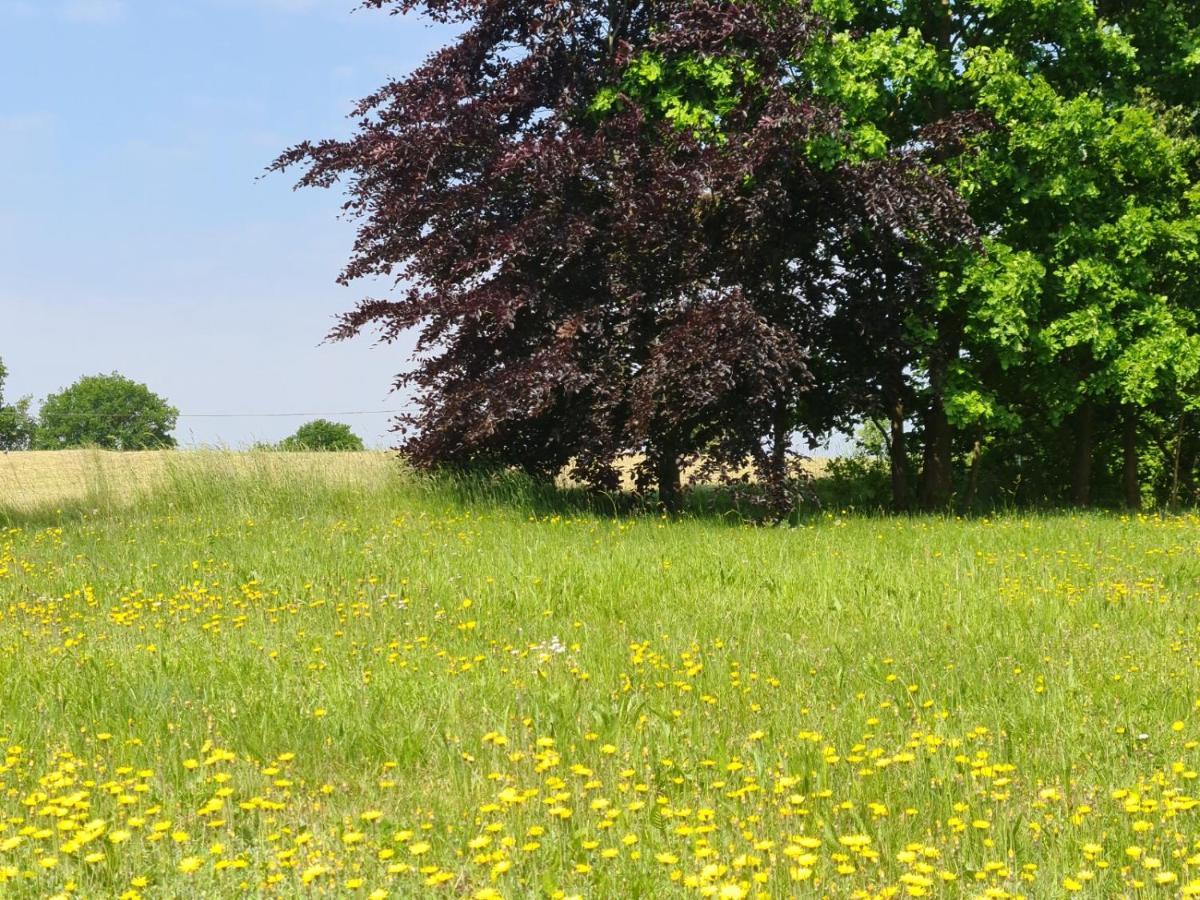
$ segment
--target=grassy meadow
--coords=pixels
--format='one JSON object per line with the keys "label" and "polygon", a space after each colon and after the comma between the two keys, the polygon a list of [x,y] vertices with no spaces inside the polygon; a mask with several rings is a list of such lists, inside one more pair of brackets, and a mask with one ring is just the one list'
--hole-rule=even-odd
{"label": "grassy meadow", "polygon": [[959,519],[816,516],[799,528],[755,528],[721,517],[614,516],[529,490],[423,482],[381,455],[175,454],[168,457],[15,453],[0,459],[0,889],[2,897],[360,896],[365,897],[1155,897],[1200,896],[1200,518],[1088,514]]}

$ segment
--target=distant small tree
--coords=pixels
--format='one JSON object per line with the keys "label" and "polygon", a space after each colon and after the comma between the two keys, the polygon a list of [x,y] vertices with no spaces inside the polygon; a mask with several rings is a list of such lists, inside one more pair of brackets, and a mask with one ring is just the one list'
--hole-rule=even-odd
{"label": "distant small tree", "polygon": [[86,446],[115,450],[136,450],[170,448],[177,444],[171,434],[177,421],[178,411],[143,384],[115,373],[85,377],[58,393],[48,396],[42,406],[33,444],[38,449],[58,449]]}
{"label": "distant small tree", "polygon": [[29,412],[30,398],[22,398],[11,404],[5,404],[3,400],[3,389],[8,370],[0,360],[0,451],[24,450],[29,448],[34,430],[34,421]]}
{"label": "distant small tree", "polygon": [[287,451],[364,451],[364,444],[361,438],[356,435],[348,425],[321,419],[317,419],[302,425],[296,433],[280,442],[279,449]]}

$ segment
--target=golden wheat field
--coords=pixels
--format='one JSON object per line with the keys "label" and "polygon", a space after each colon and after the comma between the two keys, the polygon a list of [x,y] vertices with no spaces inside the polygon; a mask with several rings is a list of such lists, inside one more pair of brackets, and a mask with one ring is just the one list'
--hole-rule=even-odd
{"label": "golden wheat field", "polygon": [[394,454],[383,452],[352,453],[243,451],[239,452],[218,450],[117,452],[94,449],[0,453],[0,508],[25,511],[63,506],[85,507],[90,499],[96,507],[131,503],[167,486],[173,474],[184,478],[201,471],[208,477],[235,477],[257,473],[267,477],[292,474],[299,478],[315,477],[324,483],[363,481],[394,468]]}

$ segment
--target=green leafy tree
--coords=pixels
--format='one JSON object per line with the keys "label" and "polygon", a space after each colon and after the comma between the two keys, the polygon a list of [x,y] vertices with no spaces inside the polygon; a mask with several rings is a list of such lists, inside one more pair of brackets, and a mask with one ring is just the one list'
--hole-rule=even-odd
{"label": "green leafy tree", "polygon": [[[1060,459],[1072,459],[1073,500],[1089,503],[1099,420],[1117,422],[1125,467],[1122,479],[1126,502],[1136,506],[1144,413],[1157,407],[1189,408],[1198,370],[1195,282],[1200,268],[1196,253],[1196,14],[1189,5],[1166,2],[1153,11],[1115,0],[1102,9],[1087,0],[816,0],[814,7],[832,25],[798,48],[795,66],[841,114],[837,140],[818,138],[808,148],[809,158],[831,168],[876,160],[896,151],[931,155],[965,199],[984,239],[982,247],[909,246],[902,265],[881,259],[866,267],[853,303],[838,296],[808,334],[817,387],[795,407],[810,432],[830,423],[886,417],[896,506],[908,505],[910,452],[905,432],[914,420],[922,446],[918,498],[925,508],[944,508],[958,486],[968,504],[978,490],[983,461],[1030,457],[1012,453],[1012,443],[1035,442],[1042,484],[1063,480]],[[741,71],[732,52],[679,59],[646,53],[634,58],[622,83],[597,95],[598,111],[631,97],[679,126],[723,144],[730,136],[731,85],[754,84],[754,71]],[[825,248],[833,265],[845,267],[847,247]],[[971,460],[965,485],[956,463]],[[1070,433],[1065,453],[1059,430]]]}
{"label": "green leafy tree", "polygon": [[3,399],[3,389],[8,370],[0,360],[0,451],[25,450],[30,446],[34,429],[34,422],[29,412],[30,402],[29,398],[22,398],[11,404],[4,404]]}
{"label": "green leafy tree", "polygon": [[172,434],[179,412],[145,385],[114,373],[84,377],[59,393],[48,396],[42,406],[34,440],[36,449],[58,449],[92,446],[113,450],[143,450],[175,447]]}
{"label": "green leafy tree", "polygon": [[[1200,352],[1197,333],[1198,211],[1196,119],[1200,98],[1194,5],[1050,0],[1032,5],[1021,0],[822,0],[817,4],[836,23],[827,41],[816,43],[809,60],[823,91],[847,110],[860,143],[921,141],[923,132],[973,115],[979,128],[963,132],[967,150],[946,160],[944,170],[970,204],[973,217],[986,239],[984,253],[955,253],[940,259],[940,275],[907,325],[905,374],[889,407],[905,418],[915,410],[924,446],[920,492],[923,506],[944,507],[955,487],[952,457],[972,459],[970,485],[976,485],[980,460],[1037,457],[1044,481],[1069,482],[1074,502],[1090,503],[1098,440],[1121,444],[1123,499],[1135,506],[1139,499],[1137,465],[1150,410],[1175,409],[1178,416],[1194,407]],[[1055,456],[1071,460],[1069,478],[1055,462]]]}
{"label": "green leafy tree", "polygon": [[280,442],[279,449],[287,451],[364,451],[364,443],[348,425],[318,418],[301,426],[296,433]]}

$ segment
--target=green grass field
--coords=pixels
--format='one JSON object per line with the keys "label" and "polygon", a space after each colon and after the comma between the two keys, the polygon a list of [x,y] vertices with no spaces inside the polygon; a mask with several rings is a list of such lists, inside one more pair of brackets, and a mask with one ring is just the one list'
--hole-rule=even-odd
{"label": "green grass field", "polygon": [[144,494],[93,490],[83,502],[0,511],[0,751],[0,895],[42,896],[683,897],[1163,897],[1200,895],[1200,657],[1200,518],[1085,515],[962,520],[817,517],[802,528],[753,528],[717,518],[676,521],[569,511],[523,490],[469,492],[421,482],[376,459],[360,471],[353,456],[301,469],[182,454]]}

